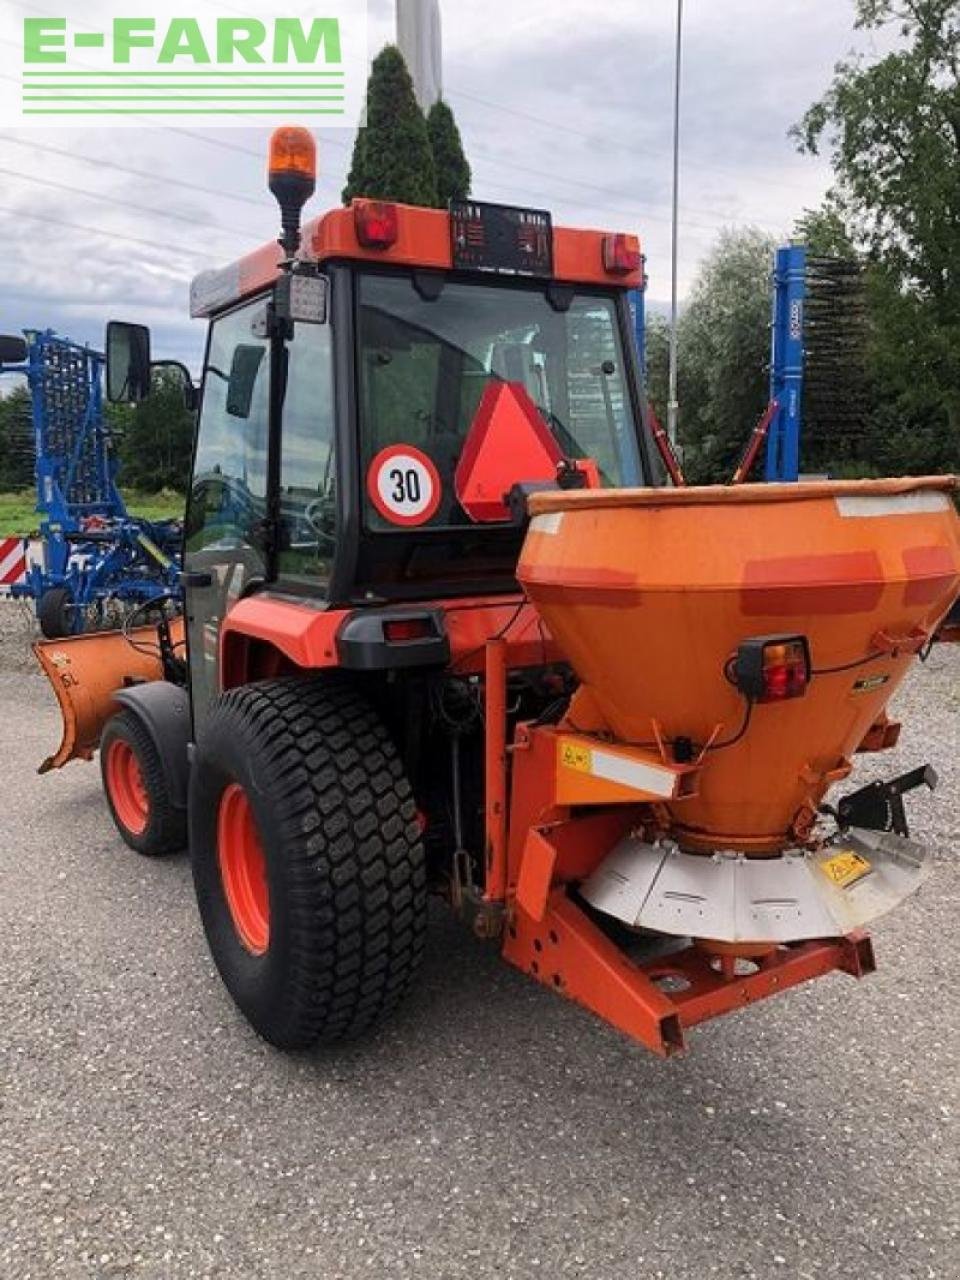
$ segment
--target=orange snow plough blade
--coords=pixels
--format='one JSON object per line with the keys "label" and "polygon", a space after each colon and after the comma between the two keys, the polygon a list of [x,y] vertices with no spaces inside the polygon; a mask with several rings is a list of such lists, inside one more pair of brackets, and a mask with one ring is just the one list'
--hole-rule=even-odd
{"label": "orange snow plough blade", "polygon": [[[162,679],[162,669],[154,627],[133,629],[127,637],[120,631],[108,631],[37,643],[33,647],[40,666],[52,685],[63,716],[63,736],[58,750],[43,762],[38,771],[42,773],[62,766],[73,759],[90,760],[99,743],[102,730],[107,720],[118,708],[113,695],[127,684]],[[183,642],[183,621],[178,619],[171,624],[171,637],[175,646]]]}

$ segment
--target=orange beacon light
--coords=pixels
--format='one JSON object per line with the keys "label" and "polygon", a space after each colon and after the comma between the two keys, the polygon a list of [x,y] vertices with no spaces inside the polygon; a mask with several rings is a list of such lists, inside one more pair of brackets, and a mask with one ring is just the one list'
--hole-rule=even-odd
{"label": "orange beacon light", "polygon": [[269,188],[277,200],[281,210],[282,234],[279,242],[288,256],[293,257],[300,245],[300,217],[303,206],[315,191],[317,164],[316,144],[310,131],[304,127],[282,126],[274,131],[270,139],[268,174]]}

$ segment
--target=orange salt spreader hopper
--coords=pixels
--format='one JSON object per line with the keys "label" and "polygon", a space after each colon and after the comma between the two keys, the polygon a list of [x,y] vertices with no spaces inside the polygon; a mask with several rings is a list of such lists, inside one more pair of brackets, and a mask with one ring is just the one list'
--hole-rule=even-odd
{"label": "orange salt spreader hopper", "polygon": [[[587,877],[581,893],[593,906],[635,926],[727,944],[789,941],[847,933],[893,906],[918,885],[925,870],[925,851],[891,831],[860,831],[852,821],[836,844],[817,839],[814,824],[828,788],[848,775],[857,749],[890,745],[899,728],[885,719],[884,708],[960,590],[960,524],[952,499],[953,477],[647,490],[545,492],[530,496],[531,522],[517,575],[582,682],[560,727],[558,777],[572,787],[599,783],[659,793],[662,825],[656,836],[628,833]],[[929,770],[913,781],[936,783]]]}

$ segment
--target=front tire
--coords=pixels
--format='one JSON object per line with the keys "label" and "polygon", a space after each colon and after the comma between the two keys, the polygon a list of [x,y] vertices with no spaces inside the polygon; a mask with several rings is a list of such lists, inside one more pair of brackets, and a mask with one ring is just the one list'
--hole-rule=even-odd
{"label": "front tire", "polygon": [[420,962],[426,926],[426,866],[411,789],[393,744],[371,706],[347,686],[289,677],[247,686],[223,694],[199,736],[191,774],[189,808],[190,847],[199,908],[214,961],[233,999],[258,1033],[277,1048],[296,1049],[361,1033],[391,1012],[408,989]]}
{"label": "front tire", "polygon": [[155,857],[181,850],[186,846],[186,814],[172,804],[169,789],[160,756],[150,734],[134,713],[126,709],[118,712],[108,721],[101,738],[100,757],[102,783],[113,821],[125,843],[141,855]]}

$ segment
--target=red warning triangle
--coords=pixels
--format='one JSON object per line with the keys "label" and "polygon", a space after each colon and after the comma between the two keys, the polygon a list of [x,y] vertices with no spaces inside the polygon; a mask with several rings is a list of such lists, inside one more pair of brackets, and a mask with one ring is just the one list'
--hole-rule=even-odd
{"label": "red warning triangle", "polygon": [[467,435],[454,477],[456,498],[471,520],[478,522],[492,522],[510,519],[505,497],[515,483],[555,480],[562,452],[525,388],[518,382],[491,381],[487,386]]}

